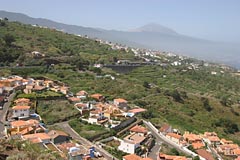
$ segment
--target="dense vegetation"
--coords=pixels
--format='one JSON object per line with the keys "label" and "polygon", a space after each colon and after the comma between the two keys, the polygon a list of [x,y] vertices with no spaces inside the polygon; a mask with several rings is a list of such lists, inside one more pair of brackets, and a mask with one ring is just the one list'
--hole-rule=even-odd
{"label": "dense vegetation", "polygon": [[41,116],[44,122],[49,125],[59,122],[65,121],[75,117],[79,116],[79,112],[75,109],[74,108],[72,104],[71,104],[66,100],[61,100],[57,99],[59,100],[38,101],[37,108],[37,114],[38,112]]}
{"label": "dense vegetation", "polygon": [[110,134],[114,132],[109,130],[102,126],[92,124],[88,124],[87,122],[76,119],[72,119],[74,120],[69,121],[69,125],[81,136],[87,139],[92,141],[106,138],[112,135]]}
{"label": "dense vegetation", "polygon": [[[5,22],[6,24],[0,28],[0,40],[2,51],[0,52],[1,56],[7,53],[3,50],[9,48],[14,50],[13,60],[8,60],[9,64],[14,64],[22,60],[25,65],[41,64],[44,67],[38,67],[26,68],[22,67],[16,68],[7,68],[0,71],[0,76],[14,74],[36,77],[43,76],[62,81],[68,84],[74,93],[80,90],[85,90],[90,93],[103,93],[109,101],[117,97],[121,97],[127,99],[130,104],[135,104],[149,110],[141,115],[143,118],[148,119],[158,126],[164,123],[169,123],[182,131],[187,130],[194,132],[215,131],[221,136],[235,141],[240,143],[239,133],[240,111],[239,100],[240,102],[240,79],[227,71],[221,74],[215,75],[211,75],[211,70],[220,70],[220,67],[206,67],[202,66],[199,70],[189,70],[183,72],[184,66],[178,67],[169,67],[152,66],[140,67],[127,74],[118,74],[111,70],[105,68],[98,70],[93,70],[92,64],[101,62],[106,63],[112,63],[116,57],[121,58],[135,59],[132,54],[124,51],[119,51],[111,50],[109,46],[100,44],[95,41],[63,33],[55,30],[33,27],[16,23]],[[44,58],[36,59],[25,53],[37,50],[47,55]],[[14,41],[10,44],[4,40],[4,36],[9,34],[14,35]],[[43,118],[47,119],[49,114],[59,111],[54,109],[49,112],[38,110],[44,114]],[[115,80],[105,77],[106,74],[110,74],[116,78]],[[47,62],[54,62],[58,62],[53,66],[46,66]],[[84,71],[79,71],[76,67],[80,69],[84,69]],[[47,108],[54,104],[48,104]],[[103,75],[100,78],[96,75]]]}
{"label": "dense vegetation", "polygon": [[[71,35],[63,33],[54,29],[50,29],[35,27],[30,26],[32,25],[25,25],[17,22],[13,23],[6,20],[1,20],[0,27],[0,63],[3,65],[9,65],[14,62],[23,65],[41,65],[64,62],[65,63],[72,64],[78,68],[82,68],[86,65],[94,63],[107,63],[112,62],[118,58],[133,58],[133,55],[128,53],[124,51],[113,50],[107,45],[103,45],[96,41],[89,39]],[[37,51],[45,55],[36,57],[30,54],[33,51]]]}

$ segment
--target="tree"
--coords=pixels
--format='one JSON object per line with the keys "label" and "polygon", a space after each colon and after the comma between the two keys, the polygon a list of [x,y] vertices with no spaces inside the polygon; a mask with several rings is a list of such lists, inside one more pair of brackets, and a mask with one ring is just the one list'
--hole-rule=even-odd
{"label": "tree", "polygon": [[6,24],[4,21],[0,21],[0,26],[5,26]]}
{"label": "tree", "polygon": [[6,34],[3,38],[4,42],[5,40],[6,45],[11,46],[12,43],[16,41],[15,40],[14,36],[10,34]]}
{"label": "tree", "polygon": [[183,99],[181,97],[180,92],[179,94],[178,90],[174,90],[172,93],[172,95],[173,99],[177,102],[183,103]]}
{"label": "tree", "polygon": [[145,81],[144,80],[143,87],[144,87],[149,89],[150,87],[149,83]]}
{"label": "tree", "polygon": [[203,97],[201,99],[202,103],[203,101],[203,106],[208,112],[212,111],[213,108],[210,106],[209,101],[207,98]]}
{"label": "tree", "polygon": [[192,159],[195,160],[200,160],[199,156],[196,156]]}

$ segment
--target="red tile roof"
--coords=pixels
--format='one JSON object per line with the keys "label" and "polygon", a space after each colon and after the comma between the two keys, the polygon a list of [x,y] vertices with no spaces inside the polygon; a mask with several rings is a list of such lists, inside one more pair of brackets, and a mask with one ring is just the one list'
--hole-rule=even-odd
{"label": "red tile roof", "polygon": [[86,91],[82,90],[77,93],[75,94],[78,96],[84,96],[88,94]]}
{"label": "red tile roof", "polygon": [[12,127],[21,127],[28,126],[32,126],[36,124],[38,124],[40,123],[36,120],[27,120],[29,121],[17,120],[19,121],[14,121],[10,123]]}
{"label": "red tile roof", "polygon": [[34,133],[36,134],[32,134],[24,135],[23,138],[28,140],[32,139],[39,138],[42,140],[50,140],[51,138],[48,134],[44,133]]}
{"label": "red tile roof", "polygon": [[30,106],[15,106],[11,109],[16,110],[29,109],[30,109]]}
{"label": "red tile roof", "polygon": [[178,156],[168,155],[160,153],[159,155],[160,159],[171,160],[187,160],[187,158],[183,156]]}
{"label": "red tile roof", "polygon": [[137,125],[133,127],[129,130],[132,132],[141,133],[145,133],[143,134],[147,133],[147,129],[144,127]]}
{"label": "red tile roof", "polygon": [[198,149],[200,150],[196,150],[197,154],[198,154],[202,157],[208,160],[214,160],[213,156],[208,152],[207,151],[203,149]]}
{"label": "red tile roof", "polygon": [[125,160],[153,160],[150,158],[141,158],[141,157],[134,154],[129,154],[131,155],[127,155],[122,158]]}
{"label": "red tile roof", "polygon": [[113,100],[119,103],[127,103],[127,101],[126,100],[121,98],[118,98]]}
{"label": "red tile roof", "polygon": [[201,142],[194,142],[196,143],[192,143],[193,148],[195,149],[199,149],[204,147],[205,145]]}
{"label": "red tile roof", "polygon": [[161,132],[166,132],[171,126],[167,124],[165,124],[158,130]]}
{"label": "red tile roof", "polygon": [[133,109],[128,111],[130,113],[136,113],[145,112],[146,110],[147,109],[138,108],[137,109]]}
{"label": "red tile roof", "polygon": [[182,136],[175,133],[167,133],[167,136],[172,137],[178,139],[182,138]]}
{"label": "red tile roof", "polygon": [[81,99],[76,97],[69,97],[68,100],[72,102],[76,102],[81,101]]}
{"label": "red tile roof", "polygon": [[24,98],[20,98],[14,101],[16,103],[29,103],[30,101],[30,99]]}

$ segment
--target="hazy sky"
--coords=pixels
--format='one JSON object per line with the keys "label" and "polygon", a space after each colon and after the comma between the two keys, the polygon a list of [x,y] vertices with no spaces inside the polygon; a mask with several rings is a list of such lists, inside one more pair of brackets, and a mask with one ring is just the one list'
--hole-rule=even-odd
{"label": "hazy sky", "polygon": [[173,29],[179,33],[187,35],[206,39],[224,41],[228,41],[240,43],[240,0],[0,0],[0,10],[24,13],[35,18],[45,18],[68,24],[74,24],[83,26],[96,27],[107,29],[128,30],[153,22],[166,26]]}

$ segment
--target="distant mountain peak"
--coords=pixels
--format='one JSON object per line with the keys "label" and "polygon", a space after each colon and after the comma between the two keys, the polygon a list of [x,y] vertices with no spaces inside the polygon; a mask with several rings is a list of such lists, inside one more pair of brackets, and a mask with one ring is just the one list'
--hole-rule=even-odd
{"label": "distant mountain peak", "polygon": [[130,30],[130,32],[154,32],[168,34],[178,34],[177,32],[172,29],[161,25],[156,23],[150,23],[148,24],[147,24],[141,27],[134,29]]}

